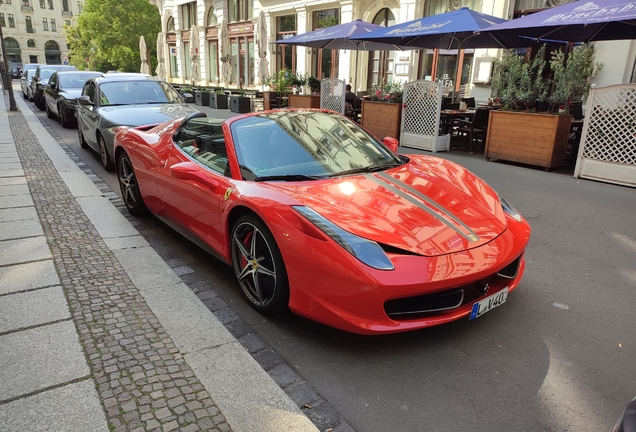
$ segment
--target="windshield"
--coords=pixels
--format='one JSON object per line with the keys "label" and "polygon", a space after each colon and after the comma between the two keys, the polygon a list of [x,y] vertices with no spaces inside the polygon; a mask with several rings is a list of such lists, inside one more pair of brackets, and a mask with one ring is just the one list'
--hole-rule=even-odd
{"label": "windshield", "polygon": [[401,165],[403,161],[361,128],[341,115],[321,112],[299,111],[282,111],[276,113],[260,115],[246,118],[232,124],[231,128],[238,160],[243,170],[243,176],[249,180],[281,176],[314,177],[324,177],[345,174],[350,171],[387,167]]}
{"label": "windshield", "polygon": [[169,84],[165,82],[147,80],[145,81],[126,81],[104,82],[100,85],[100,102],[101,106],[116,105],[146,104],[153,103],[182,103],[182,99],[179,95]]}
{"label": "windshield", "polygon": [[39,77],[40,81],[47,80],[49,79],[52,74],[57,70],[53,69],[41,69],[40,71],[40,75]]}
{"label": "windshield", "polygon": [[87,80],[101,74],[89,73],[80,73],[76,74],[58,74],[59,82],[60,87],[66,89],[73,89],[71,88],[80,89],[83,87]]}

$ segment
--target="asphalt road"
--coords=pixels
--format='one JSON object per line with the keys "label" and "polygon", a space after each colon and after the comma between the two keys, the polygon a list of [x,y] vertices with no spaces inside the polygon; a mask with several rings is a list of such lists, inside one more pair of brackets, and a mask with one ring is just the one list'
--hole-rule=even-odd
{"label": "asphalt road", "polygon": [[[487,161],[482,157],[457,152],[440,155],[470,168],[520,209],[534,230],[527,252],[527,269],[522,283],[504,305],[473,321],[464,320],[440,327],[408,333],[378,337],[364,337],[341,332],[287,313],[273,318],[261,316],[245,304],[231,269],[185,240],[150,215],[143,222],[180,254],[199,274],[212,283],[218,293],[326,399],[337,408],[357,431],[608,431],[636,390],[636,189],[575,179],[566,170],[553,172]],[[54,130],[113,190],[119,192],[115,176],[102,170],[97,153],[80,149],[75,129],[63,130],[56,120],[47,120]]]}

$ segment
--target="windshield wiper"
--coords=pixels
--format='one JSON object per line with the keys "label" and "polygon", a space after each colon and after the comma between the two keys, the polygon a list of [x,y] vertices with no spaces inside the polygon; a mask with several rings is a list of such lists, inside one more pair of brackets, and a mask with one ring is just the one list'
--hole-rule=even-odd
{"label": "windshield wiper", "polygon": [[324,176],[315,176],[299,174],[290,174],[286,175],[280,175],[264,176],[256,177],[253,181],[274,181],[278,180],[285,181],[296,181],[315,180],[324,179]]}
{"label": "windshield wiper", "polygon": [[329,177],[336,177],[344,175],[362,173],[369,173],[383,171],[392,168],[398,167],[403,165],[403,163],[388,163],[383,165],[375,166],[361,167],[343,171],[329,175]]}
{"label": "windshield wiper", "polygon": [[170,103],[167,101],[150,101],[148,102],[140,102],[135,104],[163,104]]}

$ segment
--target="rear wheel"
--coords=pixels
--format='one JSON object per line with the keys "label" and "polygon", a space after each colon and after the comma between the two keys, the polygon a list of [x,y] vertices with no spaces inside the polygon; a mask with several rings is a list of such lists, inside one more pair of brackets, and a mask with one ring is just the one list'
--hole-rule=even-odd
{"label": "rear wheel", "polygon": [[103,167],[107,171],[114,171],[114,165],[108,153],[105,142],[102,135],[98,133],[97,137],[98,139],[98,143],[100,155]]}
{"label": "rear wheel", "polygon": [[88,149],[89,147],[85,140],[79,123],[78,122],[77,128],[78,138],[80,145],[82,149]]}
{"label": "rear wheel", "polygon": [[37,107],[41,110],[44,110],[45,108],[44,100],[43,95],[38,92],[37,91],[34,95],[33,99],[36,106]]}
{"label": "rear wheel", "polygon": [[47,115],[48,118],[51,119],[55,117],[51,111],[50,110],[48,103],[44,102],[45,107],[45,111]]}
{"label": "rear wheel", "polygon": [[138,182],[131,162],[129,156],[123,151],[118,158],[117,163],[117,172],[122,198],[129,212],[134,215],[140,215],[144,213],[146,208],[141,195]]}
{"label": "rear wheel", "polygon": [[61,125],[63,128],[67,128],[71,127],[72,123],[71,121],[66,118],[66,116],[64,108],[61,104],[58,104],[58,112],[60,120]]}
{"label": "rear wheel", "polygon": [[252,215],[243,215],[234,225],[231,238],[232,262],[238,282],[252,307],[263,313],[275,313],[287,309],[289,300],[289,290],[288,279],[284,263],[278,247],[270,231],[263,221]]}

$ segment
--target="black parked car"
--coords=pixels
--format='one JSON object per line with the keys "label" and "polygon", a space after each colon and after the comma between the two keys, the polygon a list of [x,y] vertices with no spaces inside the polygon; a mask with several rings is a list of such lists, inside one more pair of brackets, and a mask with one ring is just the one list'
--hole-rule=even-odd
{"label": "black parked car", "polygon": [[17,67],[13,67],[15,68],[11,68],[10,73],[12,79],[19,79],[21,76],[21,69]]}
{"label": "black parked car", "polygon": [[44,93],[45,110],[49,118],[59,117],[62,127],[67,128],[75,123],[75,112],[77,104],[77,99],[81,94],[82,89],[87,80],[91,78],[102,76],[101,72],[83,71],[60,71],[52,74],[46,87]]}
{"label": "black parked car", "polygon": [[76,115],[78,126],[78,136],[81,147],[86,149],[90,147],[99,152],[104,168],[109,171],[114,170],[113,155],[113,142],[116,129],[120,126],[137,126],[155,124],[182,117],[197,111],[184,103],[180,95],[165,81],[146,74],[128,73],[117,73],[89,79],[86,83],[78,100]]}
{"label": "black parked car", "polygon": [[48,83],[49,78],[54,72],[64,70],[77,70],[74,66],[60,65],[41,65],[37,67],[35,74],[32,79],[31,88],[31,95],[36,106],[41,110],[45,110],[44,99],[44,90]]}

